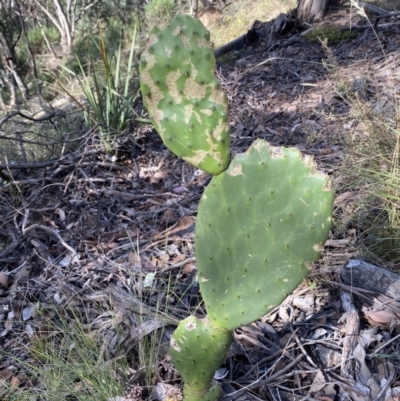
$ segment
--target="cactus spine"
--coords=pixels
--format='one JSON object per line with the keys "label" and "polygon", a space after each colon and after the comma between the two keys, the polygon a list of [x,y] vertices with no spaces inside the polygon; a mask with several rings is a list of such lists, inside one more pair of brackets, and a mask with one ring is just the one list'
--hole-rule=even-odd
{"label": "cactus spine", "polygon": [[201,320],[191,316],[180,323],[171,340],[171,356],[174,364],[184,380],[184,401],[214,401],[222,396],[221,387],[213,381],[214,372],[222,363],[229,349],[234,329],[258,319],[283,301],[309,272],[308,264],[319,257],[330,228],[334,196],[327,177],[316,170],[316,165],[310,157],[303,157],[298,150],[271,146],[262,140],[255,141],[246,153],[238,155],[229,163],[229,132],[226,100],[213,73],[215,61],[205,28],[196,20],[187,16],[176,16],[164,30],[154,29],[150,35],[149,46],[143,54],[140,65],[142,94],[150,115],[166,146],[176,154],[196,166],[214,175],[200,202],[196,225],[196,255],[200,287],[207,311],[207,317]]}

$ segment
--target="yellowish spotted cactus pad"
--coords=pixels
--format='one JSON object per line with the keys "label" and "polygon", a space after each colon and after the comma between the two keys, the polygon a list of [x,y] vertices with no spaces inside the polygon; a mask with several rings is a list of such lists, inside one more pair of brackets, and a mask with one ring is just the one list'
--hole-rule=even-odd
{"label": "yellowish spotted cactus pad", "polygon": [[156,129],[166,146],[175,154],[198,168],[215,175],[225,170],[229,164],[230,134],[227,114],[228,110],[227,100],[215,75],[215,59],[208,32],[201,22],[189,16],[179,15],[172,19],[169,25],[164,29],[154,28],[150,33],[149,42],[140,60],[141,89],[145,105]]}

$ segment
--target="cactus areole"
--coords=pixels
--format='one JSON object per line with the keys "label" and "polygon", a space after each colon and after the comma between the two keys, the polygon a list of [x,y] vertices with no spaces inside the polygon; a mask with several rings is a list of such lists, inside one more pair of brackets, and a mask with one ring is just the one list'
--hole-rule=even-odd
{"label": "cactus areole", "polygon": [[141,90],[145,105],[156,129],[167,147],[179,157],[211,174],[218,174],[227,168],[229,162],[230,142],[230,133],[227,112],[227,100],[219,82],[214,76],[215,59],[208,32],[199,20],[183,15],[178,15],[172,19],[169,25],[163,31],[156,27],[151,30],[147,49],[143,52],[140,62]]}
{"label": "cactus areole", "polygon": [[233,336],[234,329],[258,319],[282,302],[296,287],[309,272],[309,263],[318,259],[329,232],[333,206],[333,195],[326,175],[318,171],[311,157],[303,157],[297,149],[271,146],[263,140],[256,140],[244,154],[238,154],[230,163],[229,156],[229,131],[226,99],[214,74],[215,61],[208,33],[199,21],[187,16],[176,16],[164,30],[155,28],[151,31],[148,48],[143,54],[140,65],[141,87],[145,104],[156,128],[167,147],[177,155],[197,167],[214,175],[199,204],[196,226],[196,256],[200,289],[208,315],[203,319],[191,316],[180,322],[171,339],[171,359],[184,381],[184,401],[215,401],[222,396],[221,385],[213,380],[214,373],[226,358]]}

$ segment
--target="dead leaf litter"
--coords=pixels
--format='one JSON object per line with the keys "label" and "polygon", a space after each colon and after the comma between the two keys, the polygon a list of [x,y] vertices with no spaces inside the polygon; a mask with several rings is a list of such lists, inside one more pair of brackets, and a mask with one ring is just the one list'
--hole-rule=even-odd
{"label": "dead leaf litter", "polygon": [[[131,364],[125,374],[125,394],[117,394],[109,400],[138,400],[170,394],[179,399],[181,382],[168,357],[169,339],[179,320],[194,312],[201,317],[204,313],[197,282],[194,242],[195,218],[199,199],[210,178],[169,154],[155,133],[137,126],[139,151],[134,154],[125,148],[124,161],[104,162],[101,149],[94,146],[96,133],[89,132],[77,151],[42,170],[40,176],[16,179],[0,187],[1,221],[0,240],[0,398],[17,387],[41,391],[40,383],[30,380],[29,373],[19,361],[40,363],[28,352],[33,340],[44,335],[44,330],[59,319],[80,320],[81,327],[95,334],[109,359],[126,356]],[[360,401],[399,400],[400,308],[399,298],[385,292],[385,288],[370,288],[340,279],[345,263],[358,256],[354,226],[344,230],[333,229],[322,256],[306,281],[277,308],[257,322],[236,330],[234,343],[220,374],[227,400],[345,400]],[[276,22],[258,24],[261,40],[253,47],[243,51],[238,59],[218,64],[218,75],[229,98],[233,153],[243,152],[256,138],[262,138],[276,146],[294,146],[315,158],[321,168],[337,181],[344,158],[343,135],[367,135],[365,126],[354,118],[344,97],[337,90],[333,77],[347,81],[349,90],[366,99],[376,109],[390,114],[400,81],[397,71],[399,67],[400,29],[398,22],[382,22],[374,32],[368,27],[360,28],[358,37],[330,46],[310,41],[298,33],[288,33]],[[153,335],[157,338],[157,354],[150,383],[140,363],[137,350],[139,342]],[[354,201],[354,193],[345,191],[336,195],[335,212],[337,219]],[[337,11],[328,17],[330,23],[349,25],[349,16]]]}

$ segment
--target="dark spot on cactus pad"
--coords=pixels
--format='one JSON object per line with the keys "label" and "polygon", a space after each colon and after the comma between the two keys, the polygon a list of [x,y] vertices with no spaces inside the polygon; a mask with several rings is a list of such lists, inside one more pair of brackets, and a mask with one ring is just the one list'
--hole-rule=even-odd
{"label": "dark spot on cactus pad", "polygon": [[190,124],[189,127],[189,128],[191,132],[194,128],[194,124]]}
{"label": "dark spot on cactus pad", "polygon": [[162,39],[163,38],[163,34],[161,33],[160,33],[157,35],[158,39]]}
{"label": "dark spot on cactus pad", "polygon": [[199,103],[200,102],[196,101],[195,100],[194,105],[196,108],[199,107]]}
{"label": "dark spot on cactus pad", "polygon": [[168,99],[168,104],[171,105],[173,104],[173,102],[171,98],[169,101]]}
{"label": "dark spot on cactus pad", "polygon": [[289,244],[287,242],[285,245],[286,248],[289,248]]}
{"label": "dark spot on cactus pad", "polygon": [[154,54],[154,47],[152,44],[148,49],[148,51],[150,54]]}
{"label": "dark spot on cactus pad", "polygon": [[263,260],[264,263],[267,263],[267,259],[265,257]]}
{"label": "dark spot on cactus pad", "polygon": [[191,71],[187,70],[183,72],[183,75],[187,76],[185,77],[190,77],[190,72]]}
{"label": "dark spot on cactus pad", "polygon": [[200,85],[204,85],[205,84],[204,80],[201,80],[200,83]]}
{"label": "dark spot on cactus pad", "polygon": [[155,83],[157,86],[160,84],[160,80],[158,79],[157,80],[156,78]]}
{"label": "dark spot on cactus pad", "polygon": [[170,68],[170,64],[168,63],[164,63],[163,67],[166,69],[169,69]]}

